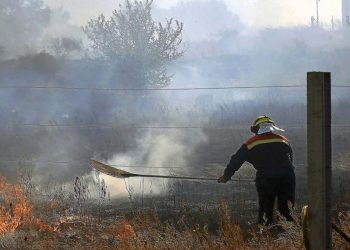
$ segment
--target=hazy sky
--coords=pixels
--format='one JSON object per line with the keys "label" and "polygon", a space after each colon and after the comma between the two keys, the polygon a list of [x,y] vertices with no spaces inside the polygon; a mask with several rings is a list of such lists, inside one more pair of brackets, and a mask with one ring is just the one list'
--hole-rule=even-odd
{"label": "hazy sky", "polygon": [[[229,9],[240,17],[242,22],[250,26],[258,27],[273,26],[283,26],[299,24],[306,24],[310,23],[310,17],[316,13],[316,0],[243,0],[216,0],[225,2]],[[91,0],[44,0],[48,5],[56,7],[62,7],[71,14],[71,22],[75,24],[82,25],[86,23],[88,19],[101,13],[108,15],[115,9],[122,0],[105,0],[101,1]],[[320,0],[319,7],[321,21],[330,24],[332,16],[336,19],[340,19],[341,15],[341,0]],[[182,2],[195,1],[207,1],[205,0],[154,0],[154,5],[160,8],[168,8],[176,5]]]}

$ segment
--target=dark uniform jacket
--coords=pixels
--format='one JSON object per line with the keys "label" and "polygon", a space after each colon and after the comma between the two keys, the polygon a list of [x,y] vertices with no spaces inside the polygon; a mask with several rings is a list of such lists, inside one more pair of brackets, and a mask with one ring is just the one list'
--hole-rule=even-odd
{"label": "dark uniform jacket", "polygon": [[231,177],[242,165],[246,161],[252,164],[257,171],[257,177],[278,178],[290,176],[294,176],[293,155],[292,150],[287,138],[283,136],[270,132],[254,136],[245,142],[232,157],[224,172],[225,175]]}

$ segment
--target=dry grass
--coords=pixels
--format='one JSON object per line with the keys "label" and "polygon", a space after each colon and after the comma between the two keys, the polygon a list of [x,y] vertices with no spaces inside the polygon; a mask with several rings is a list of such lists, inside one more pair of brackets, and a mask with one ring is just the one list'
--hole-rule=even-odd
{"label": "dry grass", "polygon": [[[337,224],[343,232],[345,232],[349,237],[350,235],[350,211],[344,213],[343,212],[338,214],[338,222]],[[348,243],[335,232],[333,230],[333,237],[334,249],[350,249],[350,244]]]}
{"label": "dry grass", "polygon": [[[242,249],[246,250],[261,249],[303,249],[301,230],[298,222],[293,224],[283,221],[278,225],[269,228],[235,221],[227,202],[223,202],[214,210],[194,209],[184,205],[179,212],[163,217],[164,212],[154,210],[121,212],[117,210],[109,211],[105,210],[102,214],[99,205],[92,206],[87,203],[86,212],[82,215],[80,209],[73,210],[66,202],[57,200],[27,199],[20,186],[7,183],[5,179],[1,179],[1,183],[0,249],[137,249]],[[350,211],[338,214],[337,224],[345,233],[350,234]],[[333,237],[334,249],[350,249],[348,244],[334,232]]]}

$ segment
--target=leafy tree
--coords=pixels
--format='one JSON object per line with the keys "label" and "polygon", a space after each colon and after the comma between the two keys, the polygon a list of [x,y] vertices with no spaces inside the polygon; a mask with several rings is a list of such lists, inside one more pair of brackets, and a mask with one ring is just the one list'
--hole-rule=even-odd
{"label": "leafy tree", "polygon": [[119,84],[122,86],[135,88],[145,86],[163,87],[169,84],[171,77],[167,71],[166,66],[172,61],[180,57],[183,53],[180,47],[182,39],[183,24],[176,20],[171,19],[167,20],[165,24],[155,22],[152,18],[151,12],[152,8],[152,0],[140,1],[133,1],[125,0],[125,6],[119,5],[119,10],[114,10],[112,16],[108,21],[102,13],[97,19],[91,19],[83,29],[92,43],[92,47],[98,54],[106,59],[111,65],[118,79]]}

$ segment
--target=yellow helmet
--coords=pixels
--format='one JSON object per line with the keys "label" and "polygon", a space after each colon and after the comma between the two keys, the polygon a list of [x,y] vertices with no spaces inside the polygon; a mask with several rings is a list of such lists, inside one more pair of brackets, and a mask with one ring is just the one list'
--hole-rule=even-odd
{"label": "yellow helmet", "polygon": [[257,134],[259,129],[260,124],[265,123],[270,123],[274,125],[275,125],[274,121],[272,119],[265,115],[261,116],[258,116],[255,120],[252,126],[251,127],[251,132]]}

